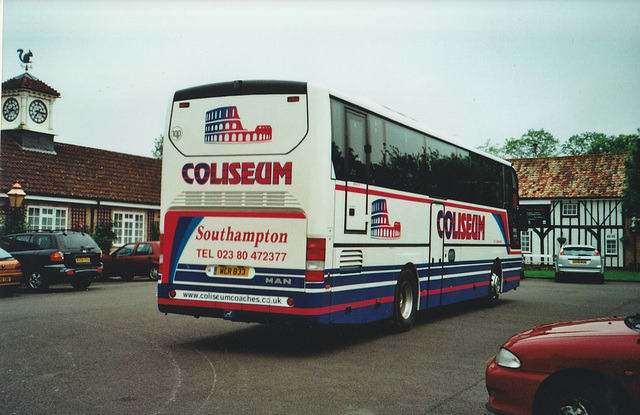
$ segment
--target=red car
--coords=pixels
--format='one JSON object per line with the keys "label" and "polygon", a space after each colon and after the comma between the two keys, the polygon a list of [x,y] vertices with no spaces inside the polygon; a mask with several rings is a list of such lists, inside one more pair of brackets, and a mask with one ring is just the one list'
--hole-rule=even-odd
{"label": "red car", "polygon": [[499,414],[550,414],[627,415],[640,414],[640,314],[624,318],[618,318],[572,321],[542,325],[515,335],[505,342],[498,354],[488,361],[485,377],[489,398],[487,410]]}
{"label": "red car", "polygon": [[103,255],[101,259],[104,265],[104,276],[119,276],[126,281],[131,281],[136,275],[145,276],[152,280],[158,280],[159,256],[160,242],[149,242],[145,241],[126,244],[109,255]]}

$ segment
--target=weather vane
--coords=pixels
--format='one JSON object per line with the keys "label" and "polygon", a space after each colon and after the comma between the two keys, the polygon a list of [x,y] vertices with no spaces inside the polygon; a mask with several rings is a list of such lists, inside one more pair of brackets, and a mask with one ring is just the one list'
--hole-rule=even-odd
{"label": "weather vane", "polygon": [[31,60],[33,54],[30,50],[26,53],[25,54],[23,49],[18,49],[17,52],[19,56],[19,58],[25,68],[26,71],[30,70],[29,69],[29,65],[33,66],[32,65]]}

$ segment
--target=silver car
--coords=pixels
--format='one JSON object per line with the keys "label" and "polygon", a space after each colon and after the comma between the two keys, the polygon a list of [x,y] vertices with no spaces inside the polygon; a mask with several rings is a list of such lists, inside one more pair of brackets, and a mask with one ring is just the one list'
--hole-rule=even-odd
{"label": "silver car", "polygon": [[557,283],[570,275],[577,276],[589,276],[594,277],[597,283],[604,283],[604,262],[597,249],[592,246],[586,245],[564,245],[561,249],[555,259],[555,279]]}

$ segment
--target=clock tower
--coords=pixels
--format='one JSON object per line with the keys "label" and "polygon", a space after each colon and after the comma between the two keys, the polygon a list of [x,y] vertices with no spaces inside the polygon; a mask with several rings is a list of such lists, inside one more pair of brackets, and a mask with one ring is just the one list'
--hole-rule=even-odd
{"label": "clock tower", "polygon": [[2,135],[10,135],[24,148],[53,152],[53,137],[55,133],[53,127],[53,105],[56,99],[60,97],[60,93],[27,72],[2,83],[2,99],[1,103],[2,113]]}

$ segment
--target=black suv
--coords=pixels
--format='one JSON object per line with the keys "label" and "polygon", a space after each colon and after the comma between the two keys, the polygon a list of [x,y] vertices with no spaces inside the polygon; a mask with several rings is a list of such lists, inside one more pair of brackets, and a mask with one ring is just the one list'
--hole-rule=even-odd
{"label": "black suv", "polygon": [[23,280],[29,289],[36,291],[45,291],[49,285],[62,282],[70,282],[75,289],[82,290],[87,289],[93,279],[102,273],[101,250],[93,239],[86,233],[71,231],[43,231],[39,232],[30,232],[5,236],[0,241],[0,245],[21,263],[24,276]]}

